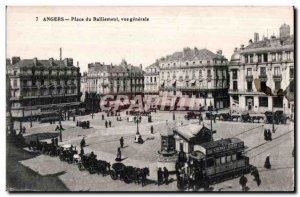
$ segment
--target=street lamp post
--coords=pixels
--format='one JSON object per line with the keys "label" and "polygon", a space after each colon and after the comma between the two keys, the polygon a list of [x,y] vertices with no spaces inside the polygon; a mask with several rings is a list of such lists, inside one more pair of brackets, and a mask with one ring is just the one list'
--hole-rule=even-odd
{"label": "street lamp post", "polygon": [[201,123],[201,116],[202,118],[201,109],[201,104],[198,106],[200,107],[199,110],[200,114],[199,115],[199,126]]}
{"label": "street lamp post", "polygon": [[60,133],[59,134],[60,142],[62,142],[62,131],[61,120],[62,112],[60,108],[59,110],[59,127]]}
{"label": "street lamp post", "polygon": [[92,103],[91,101],[92,107],[91,105],[92,112],[92,116],[91,114],[93,120],[94,115],[93,112],[93,95],[91,95],[92,97]]}
{"label": "street lamp post", "polygon": [[139,130],[139,125],[138,127],[139,123],[139,115],[136,116],[137,124],[137,130],[136,135],[140,135]]}
{"label": "street lamp post", "polygon": [[211,133],[213,128],[212,125],[212,104],[210,99],[210,112],[211,126]]}

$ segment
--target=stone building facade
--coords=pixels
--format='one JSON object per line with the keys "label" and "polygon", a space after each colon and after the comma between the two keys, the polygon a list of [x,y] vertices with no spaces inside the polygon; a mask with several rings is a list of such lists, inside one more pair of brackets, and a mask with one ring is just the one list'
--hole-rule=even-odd
{"label": "stone building facade", "polygon": [[159,72],[160,72],[159,63],[157,60],[155,63],[147,67],[144,76],[145,88],[145,94],[157,94],[158,96],[159,90],[159,83],[160,85]]}
{"label": "stone building facade", "polygon": [[217,108],[224,108],[229,106],[228,87],[228,74],[227,59],[222,55],[222,51],[220,49],[216,54],[206,49],[198,49],[195,47],[194,49],[184,48],[183,51],[172,53],[174,54],[159,59],[159,66],[160,70],[159,75],[159,95],[162,96],[183,97],[194,98],[206,109],[210,106]]}
{"label": "stone building facade", "polygon": [[119,94],[131,96],[138,94],[142,94],[144,91],[144,72],[141,64],[139,68],[128,63],[123,59],[120,65],[107,65],[103,63],[98,62],[89,64],[88,66],[88,70],[86,78],[87,82],[85,83],[87,84],[86,89],[88,93],[96,93],[100,95],[106,95],[108,94],[115,95]]}
{"label": "stone building facade", "polygon": [[268,96],[259,90],[265,87],[269,87],[271,90],[273,95],[277,95],[278,89],[286,90],[290,83],[294,78],[294,36],[290,34],[290,27],[284,23],[279,30],[279,36],[277,37],[273,35],[269,38],[263,38],[259,41],[259,34],[254,32],[254,40],[250,39],[249,44],[245,47],[242,45],[240,49],[236,48],[229,64],[230,82],[230,88],[229,90],[231,107],[235,107],[244,110],[252,110],[258,112],[262,112],[276,110],[282,110],[286,113],[292,113],[293,109],[293,105],[284,97]]}
{"label": "stone building facade", "polygon": [[37,58],[29,59],[22,59],[19,57],[12,57],[13,60],[7,59],[7,77],[9,78],[10,96],[9,103],[10,101],[11,115],[13,119],[27,119],[30,117],[39,117],[43,111],[45,111],[57,108],[68,110],[78,108],[80,101],[80,71],[79,67],[73,66],[73,58],[67,58],[63,60],[55,60],[51,58],[48,60],[38,60]]}

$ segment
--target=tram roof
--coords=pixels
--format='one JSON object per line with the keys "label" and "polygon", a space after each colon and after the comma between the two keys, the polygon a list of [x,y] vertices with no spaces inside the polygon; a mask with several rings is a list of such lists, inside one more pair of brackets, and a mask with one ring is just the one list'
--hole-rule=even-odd
{"label": "tram roof", "polygon": [[221,146],[225,146],[231,144],[235,144],[243,142],[243,141],[237,138],[226,138],[228,139],[223,139],[215,141],[209,142],[208,142],[201,144],[201,146],[207,149]]}

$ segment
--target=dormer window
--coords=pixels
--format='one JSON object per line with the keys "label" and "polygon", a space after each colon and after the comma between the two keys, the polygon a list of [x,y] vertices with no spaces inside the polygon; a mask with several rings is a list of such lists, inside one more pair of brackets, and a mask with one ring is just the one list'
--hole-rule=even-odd
{"label": "dormer window", "polygon": [[189,64],[187,61],[186,63],[187,67]]}

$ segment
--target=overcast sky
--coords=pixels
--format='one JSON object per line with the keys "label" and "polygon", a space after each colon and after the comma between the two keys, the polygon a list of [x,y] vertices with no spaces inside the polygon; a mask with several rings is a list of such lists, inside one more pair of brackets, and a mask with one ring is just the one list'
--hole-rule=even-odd
{"label": "overcast sky", "polygon": [[[101,62],[119,64],[124,57],[128,63],[135,65],[142,64],[144,68],[153,63],[157,59],[187,47],[200,49],[205,48],[214,52],[221,48],[224,54],[229,60],[235,47],[239,47],[243,44],[247,45],[249,39],[253,39],[254,32],[259,33],[260,40],[264,36],[279,35],[279,27],[284,23],[289,24],[293,33],[293,7],[287,7],[164,7],[7,7],[7,58],[14,56],[20,56],[22,60],[35,57],[39,59],[59,58],[59,47],[63,49],[63,58],[70,57],[79,62],[82,71],[86,71],[88,62]],[[63,17],[67,18],[74,17],[82,18],[91,17],[119,17],[119,21],[123,17],[149,17],[149,22],[96,22],[91,21],[78,22],[70,21],[46,22],[42,21],[43,17]]]}

